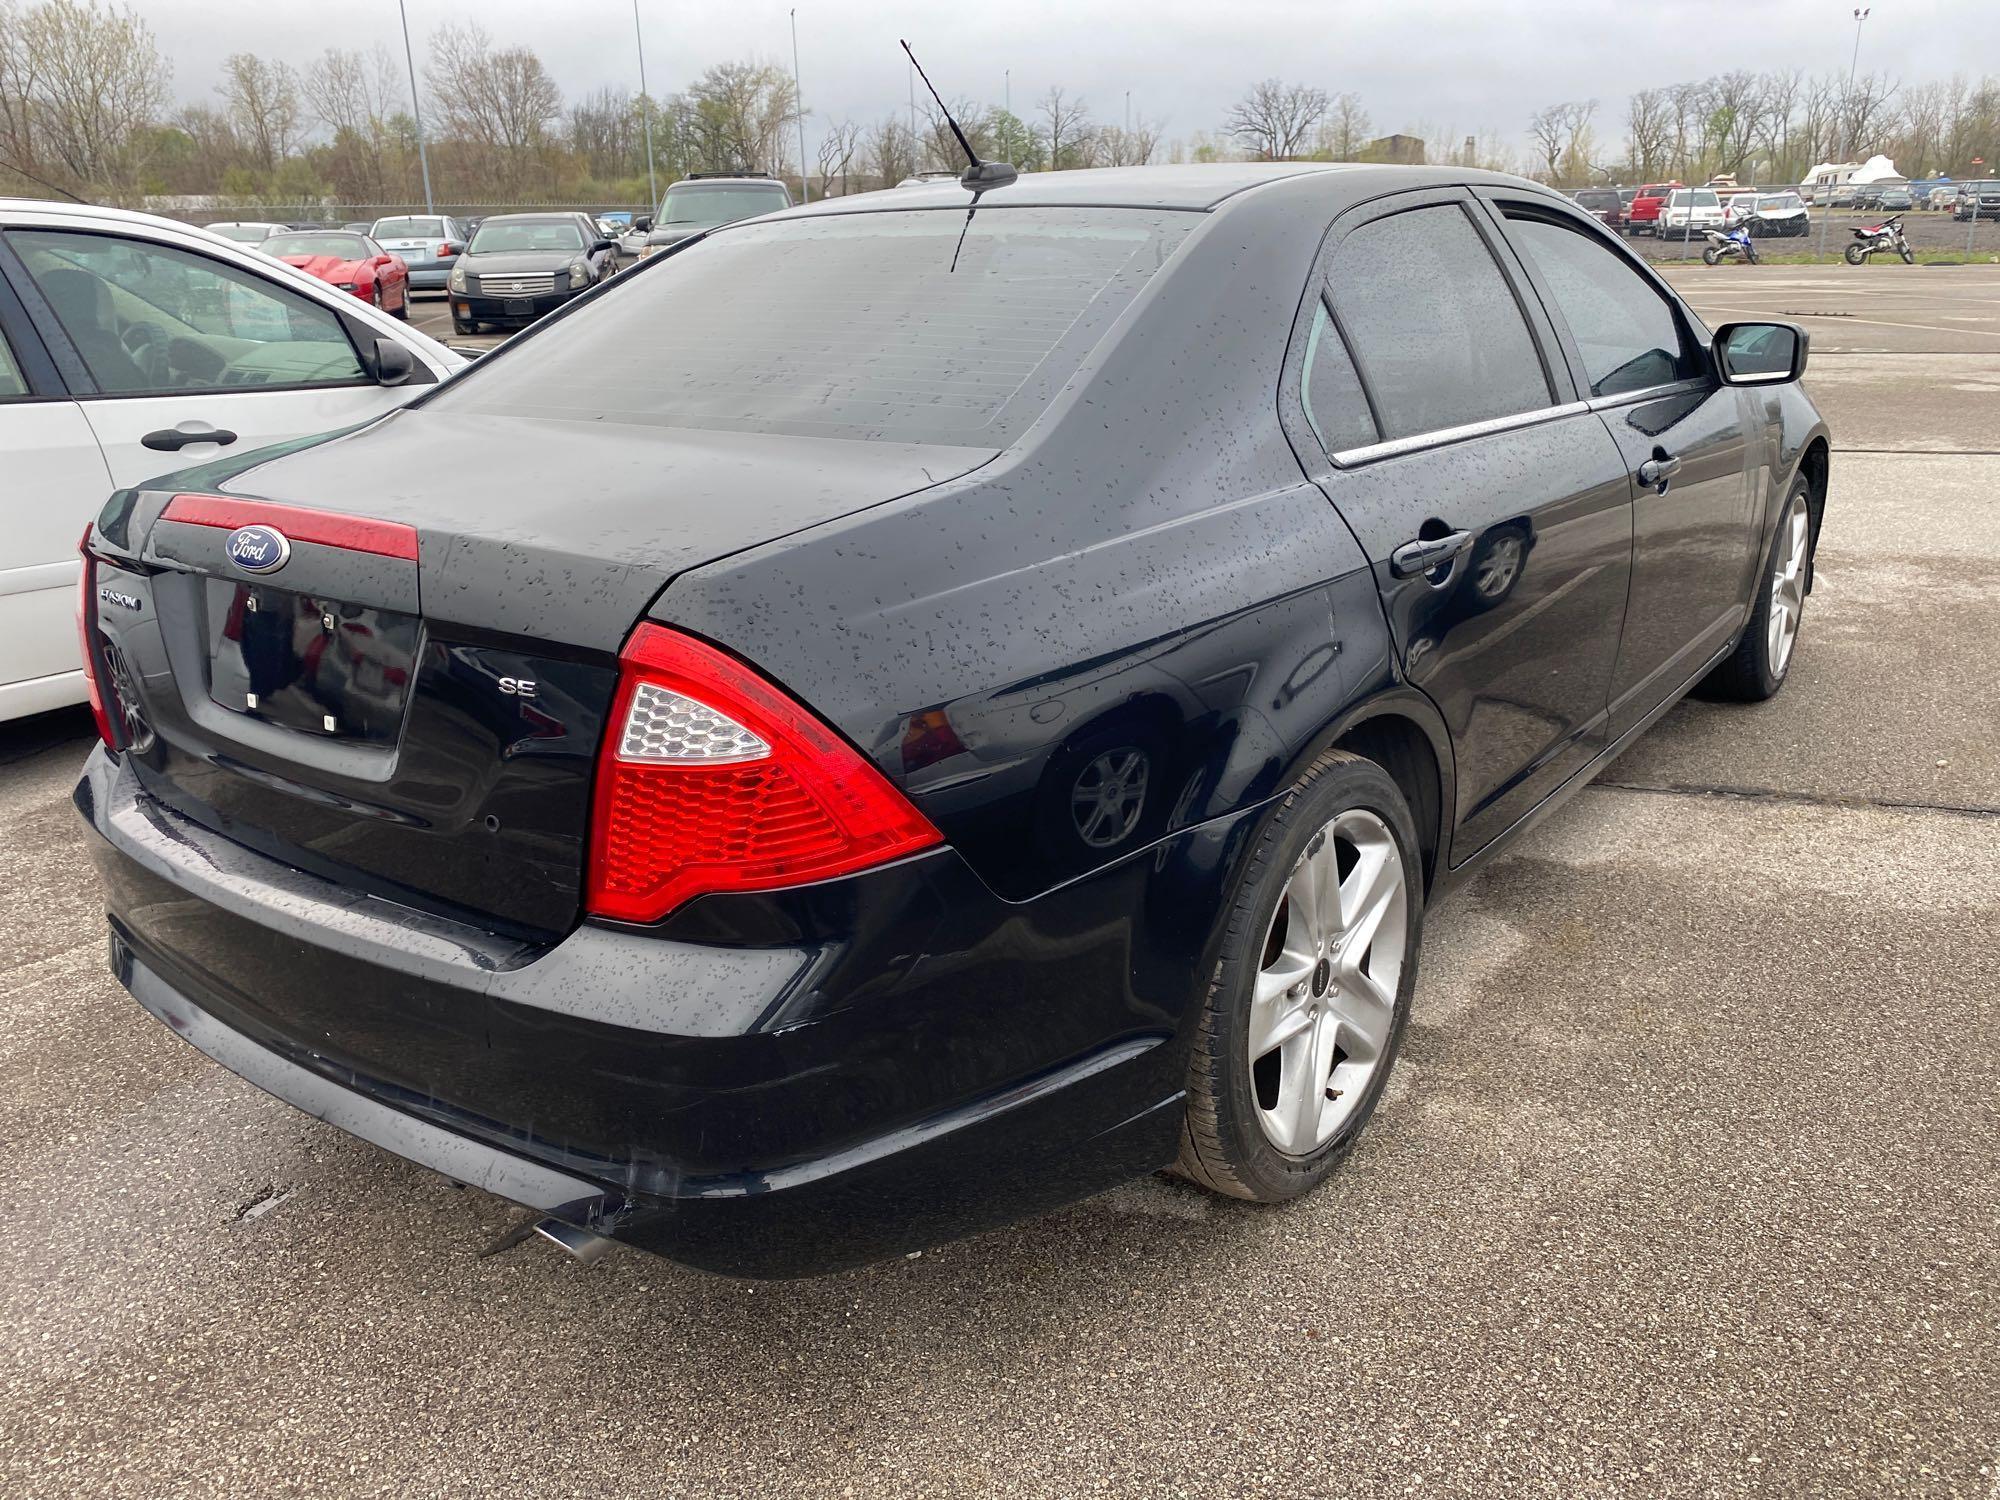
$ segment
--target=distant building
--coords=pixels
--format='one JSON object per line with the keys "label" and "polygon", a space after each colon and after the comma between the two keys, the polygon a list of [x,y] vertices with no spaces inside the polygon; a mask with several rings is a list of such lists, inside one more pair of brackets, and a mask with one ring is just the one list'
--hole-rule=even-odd
{"label": "distant building", "polygon": [[1370,141],[1361,154],[1361,159],[1370,162],[1410,165],[1424,165],[1426,161],[1426,142],[1421,138],[1403,134],[1393,134]]}

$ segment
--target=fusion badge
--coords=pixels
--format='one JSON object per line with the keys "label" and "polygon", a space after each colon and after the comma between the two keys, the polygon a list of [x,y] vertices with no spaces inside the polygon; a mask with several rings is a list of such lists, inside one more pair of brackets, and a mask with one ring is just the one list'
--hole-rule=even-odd
{"label": "fusion badge", "polygon": [[277,571],[287,563],[291,554],[291,545],[284,535],[270,526],[254,524],[238,528],[230,533],[224,544],[225,555],[237,566],[252,573],[264,574]]}

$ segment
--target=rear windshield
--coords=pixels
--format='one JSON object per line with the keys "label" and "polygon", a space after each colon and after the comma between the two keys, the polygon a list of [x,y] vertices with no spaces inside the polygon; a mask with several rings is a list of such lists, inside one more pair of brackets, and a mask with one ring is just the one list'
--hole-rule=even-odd
{"label": "rear windshield", "polygon": [[1575,201],[1581,206],[1594,209],[1620,205],[1621,201],[1617,193],[1609,190],[1580,190],[1575,195]]}
{"label": "rear windshield", "polygon": [[440,218],[414,218],[392,218],[375,221],[372,232],[374,238],[436,238],[444,232]]}
{"label": "rear windshield", "polygon": [[1180,243],[1199,216],[1144,209],[984,208],[970,221],[957,209],[853,213],[745,224],[620,279],[623,284],[512,350],[489,355],[427,402],[440,410],[917,443],[1005,447],[1042,411],[1116,316]]}

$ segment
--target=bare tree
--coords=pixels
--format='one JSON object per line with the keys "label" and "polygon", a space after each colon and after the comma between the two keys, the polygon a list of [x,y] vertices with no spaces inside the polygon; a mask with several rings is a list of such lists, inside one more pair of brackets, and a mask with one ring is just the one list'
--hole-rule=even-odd
{"label": "bare tree", "polygon": [[1092,156],[1093,136],[1087,104],[1081,96],[1070,96],[1059,86],[1052,86],[1037,104],[1047,145],[1049,166],[1054,171],[1093,165]]}
{"label": "bare tree", "polygon": [[1325,91],[1315,87],[1285,83],[1274,77],[1255,84],[1246,96],[1233,107],[1222,128],[1259,157],[1266,160],[1288,160],[1298,155],[1329,108],[1330,100]]}
{"label": "bare tree", "polygon": [[561,93],[535,53],[521,46],[495,51],[487,34],[478,25],[446,25],[432,37],[432,60],[424,73],[443,130],[470,159],[464,165],[491,175],[490,179],[503,193],[516,194],[541,172],[541,154],[550,143],[550,131],[562,111]]}
{"label": "bare tree", "polygon": [[840,195],[846,195],[849,173],[861,145],[861,129],[854,121],[844,119],[829,125],[821,135],[817,148],[817,170],[820,197],[834,196],[831,184],[837,176],[840,180]]}
{"label": "bare tree", "polygon": [[1898,91],[1899,83],[1882,75],[1871,73],[1854,80],[1845,92],[1841,112],[1847,156],[1858,161],[1873,152],[1879,135],[1887,123],[1890,101]]}
{"label": "bare tree", "polygon": [[731,62],[711,66],[686,92],[691,151],[701,166],[716,170],[775,170],[785,161],[786,140],[797,119],[795,90],[790,75],[770,64]]}
{"label": "bare tree", "polygon": [[96,0],[46,0],[23,11],[13,0],[0,0],[0,174],[11,174],[41,190],[69,197],[110,194],[130,185],[143,165],[149,129],[165,110],[169,72],[145,23],[129,10],[99,9]]}
{"label": "bare tree", "polygon": [[[953,166],[964,165],[964,155],[945,115],[932,102],[919,105],[924,114],[925,125],[920,134],[921,145],[929,160]],[[960,96],[948,102],[950,113],[964,131],[975,152],[983,158],[998,156],[989,110],[967,97]]]}
{"label": "bare tree", "polygon": [[222,82],[217,86],[235,130],[255,164],[267,172],[275,170],[292,152],[298,141],[303,114],[298,77],[287,62],[268,62],[250,53],[234,53],[224,60]]}
{"label": "bare tree", "polygon": [[1563,154],[1569,105],[1562,104],[1548,107],[1532,115],[1529,124],[1529,135],[1537,153],[1539,169],[1545,181],[1552,184],[1557,182]]}
{"label": "bare tree", "polygon": [[1372,123],[1357,94],[1349,91],[1332,96],[1328,112],[1318,125],[1313,154],[1334,161],[1357,161],[1369,142],[1373,131]]}
{"label": "bare tree", "polygon": [[642,121],[632,99],[620,90],[604,87],[570,105],[564,126],[569,149],[590,176],[604,182],[632,172]]}
{"label": "bare tree", "polygon": [[1635,91],[1628,100],[1627,121],[1630,160],[1635,178],[1641,182],[1655,180],[1665,171],[1672,146],[1672,110],[1665,91],[1649,88]]}
{"label": "bare tree", "polygon": [[869,132],[862,155],[882,187],[894,186],[917,170],[915,144],[903,119],[893,111]]}

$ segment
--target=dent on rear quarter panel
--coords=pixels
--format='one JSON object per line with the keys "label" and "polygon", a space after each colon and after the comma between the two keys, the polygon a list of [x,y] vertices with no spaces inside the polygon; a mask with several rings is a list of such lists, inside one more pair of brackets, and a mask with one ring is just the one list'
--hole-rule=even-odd
{"label": "dent on rear quarter panel", "polygon": [[[671,584],[651,613],[736,649],[831,719],[898,782],[998,893],[1019,900],[1131,854],[1170,832],[1266,798],[1346,699],[1350,640],[1372,664],[1384,632],[1373,588],[1333,593],[1339,581],[1366,574],[1366,560],[1321,493],[1305,480],[1276,418],[1279,375],[1299,299],[1334,203],[1325,179],[1302,178],[1232,200],[1195,231],[1018,448],[967,478],[692,571]],[[1087,836],[1076,809],[1117,776],[1130,791],[1136,757],[1142,783],[1128,828],[1102,822]]]}

